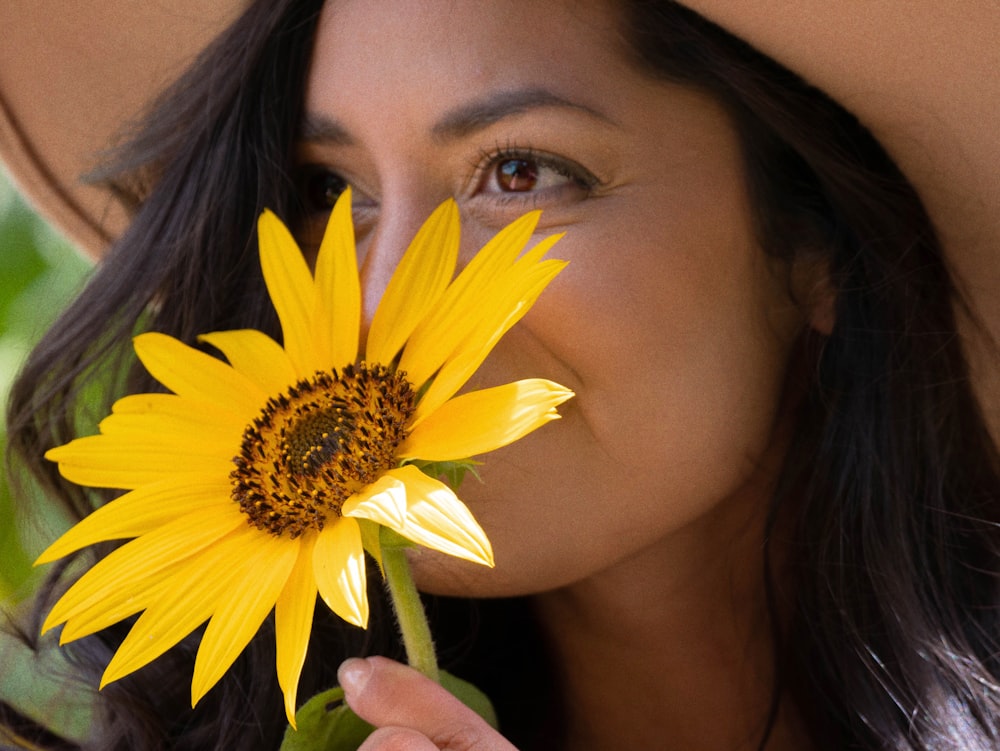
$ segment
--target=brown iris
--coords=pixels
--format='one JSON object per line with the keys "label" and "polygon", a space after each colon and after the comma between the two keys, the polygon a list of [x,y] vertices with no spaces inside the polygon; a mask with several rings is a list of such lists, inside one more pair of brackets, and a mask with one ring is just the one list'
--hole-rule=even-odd
{"label": "brown iris", "polygon": [[235,469],[231,472],[232,496],[254,526],[280,536],[286,534],[293,538],[310,529],[321,530],[330,514],[339,515],[342,504],[354,493],[377,480],[385,471],[397,465],[396,450],[407,434],[406,425],[415,408],[416,396],[405,376],[380,365],[359,364],[338,371],[318,372],[310,379],[303,379],[277,397],[271,398],[251,425],[245,430],[239,455],[234,458]]}
{"label": "brown iris", "polygon": [[523,159],[508,159],[499,164],[497,168],[497,182],[503,190],[513,192],[527,191],[533,189],[538,182],[539,170],[536,162]]}

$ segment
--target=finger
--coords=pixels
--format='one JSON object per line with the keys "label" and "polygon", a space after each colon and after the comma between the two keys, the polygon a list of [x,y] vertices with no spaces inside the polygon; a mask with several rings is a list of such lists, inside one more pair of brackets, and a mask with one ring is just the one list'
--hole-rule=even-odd
{"label": "finger", "polygon": [[432,742],[434,748],[455,751],[514,751],[514,747],[506,741],[478,715],[438,684],[410,668],[382,657],[348,660],[342,665],[338,675],[348,705],[361,717],[377,727],[407,728],[418,731]]}
{"label": "finger", "polygon": [[413,729],[393,727],[386,727],[375,730],[356,751],[439,751],[438,747],[423,734]]}

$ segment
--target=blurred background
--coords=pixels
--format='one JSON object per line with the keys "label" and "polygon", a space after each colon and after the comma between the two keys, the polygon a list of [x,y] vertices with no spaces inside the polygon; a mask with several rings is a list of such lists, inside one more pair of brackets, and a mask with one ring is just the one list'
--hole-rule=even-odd
{"label": "blurred background", "polygon": [[[15,503],[6,463],[0,469],[0,667],[0,695],[28,714],[44,719],[56,729],[73,737],[87,721],[86,711],[78,697],[69,697],[64,688],[46,677],[59,669],[51,660],[36,662],[20,641],[13,634],[17,617],[37,583],[41,573],[32,569],[31,562],[65,526],[41,494],[26,486]],[[0,167],[0,392],[5,410],[10,385],[28,351],[84,282],[92,264],[30,210]],[[6,450],[6,424],[0,424],[0,449]]]}
{"label": "blurred background", "polygon": [[[22,361],[32,346],[84,282],[91,264],[31,210],[14,188],[6,174],[0,171],[0,396],[5,407],[10,386]],[[7,604],[18,601],[31,591],[33,580],[31,560],[39,551],[38,526],[16,515],[6,465],[0,478],[0,600]],[[0,425],[0,447],[6,450],[6,428]]]}

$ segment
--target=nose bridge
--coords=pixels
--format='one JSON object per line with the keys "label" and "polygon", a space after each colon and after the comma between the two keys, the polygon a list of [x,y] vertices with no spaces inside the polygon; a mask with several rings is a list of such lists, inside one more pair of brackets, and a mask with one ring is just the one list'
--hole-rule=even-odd
{"label": "nose bridge", "polygon": [[374,313],[399,262],[419,228],[435,207],[430,201],[403,198],[392,200],[383,200],[375,225],[365,238],[358,244],[361,261],[359,269],[362,300],[362,346],[365,341]]}

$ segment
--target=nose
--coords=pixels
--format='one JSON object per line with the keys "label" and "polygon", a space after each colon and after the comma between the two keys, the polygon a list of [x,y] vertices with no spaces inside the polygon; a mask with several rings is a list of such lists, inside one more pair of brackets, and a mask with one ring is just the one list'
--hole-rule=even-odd
{"label": "nose", "polygon": [[375,224],[358,242],[360,284],[362,309],[360,351],[364,353],[373,316],[401,259],[420,228],[439,204],[428,200],[416,199],[395,202],[383,201]]}

